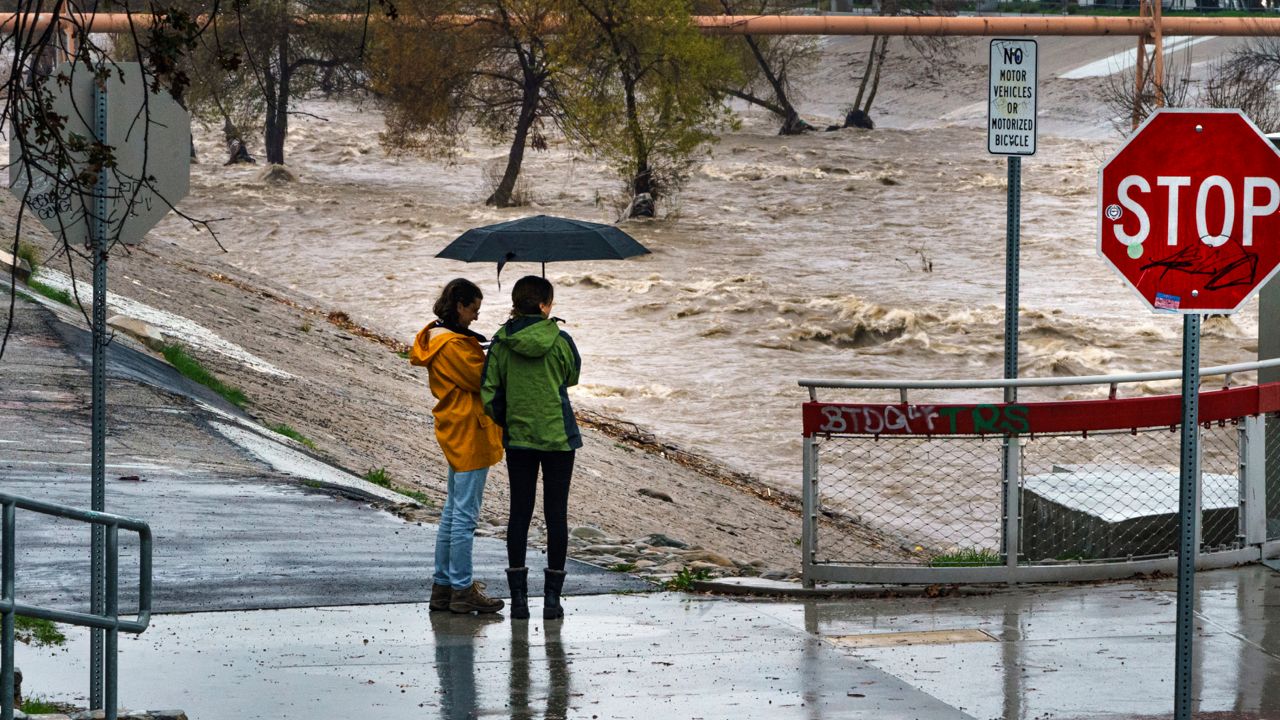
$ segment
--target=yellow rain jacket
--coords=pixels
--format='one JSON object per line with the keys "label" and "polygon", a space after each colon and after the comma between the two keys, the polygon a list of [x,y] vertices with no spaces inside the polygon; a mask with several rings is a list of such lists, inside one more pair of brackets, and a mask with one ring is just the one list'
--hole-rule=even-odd
{"label": "yellow rain jacket", "polygon": [[434,322],[419,332],[410,353],[410,364],[427,367],[431,392],[437,402],[432,411],[437,439],[450,466],[457,472],[471,471],[495,465],[503,456],[501,429],[485,414],[479,394],[485,357],[478,337],[448,330]]}

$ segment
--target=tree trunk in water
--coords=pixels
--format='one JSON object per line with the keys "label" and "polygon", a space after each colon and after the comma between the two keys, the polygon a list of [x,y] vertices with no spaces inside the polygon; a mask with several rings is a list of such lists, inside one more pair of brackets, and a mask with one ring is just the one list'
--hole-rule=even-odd
{"label": "tree trunk in water", "polygon": [[528,133],[536,117],[536,112],[541,90],[541,82],[526,78],[522,96],[521,110],[518,119],[504,174],[498,186],[485,202],[496,207],[510,207],[515,204],[512,197],[522,164],[527,142]]}
{"label": "tree trunk in water", "polygon": [[879,35],[873,37],[872,44],[868,55],[867,64],[864,70],[864,74],[860,84],[858,94],[855,100],[854,109],[861,110],[863,106],[862,103],[869,80],[873,73],[879,40],[883,39]]}
{"label": "tree trunk in water", "polygon": [[[635,82],[631,77],[624,77],[624,83],[627,123],[633,146],[633,158],[636,163],[636,169],[631,181],[632,199],[628,217],[651,217],[655,215],[654,203],[657,199],[657,192],[654,186],[651,169],[648,163],[648,154],[638,117]],[[636,202],[641,195],[647,195],[650,202]]]}
{"label": "tree trunk in water", "polygon": [[882,38],[879,54],[876,63],[875,71],[870,90],[870,93],[863,108],[868,117],[876,94],[878,90],[881,72],[887,51],[888,36]]}
{"label": "tree trunk in water", "polygon": [[284,145],[288,130],[288,109],[291,71],[288,65],[288,34],[282,33],[277,47],[279,74],[278,81],[267,70],[265,87],[267,99],[267,108],[265,124],[265,141],[266,159],[269,164],[285,164]]}
{"label": "tree trunk in water", "polygon": [[783,110],[783,123],[779,133],[783,135],[796,135],[814,129],[810,125],[801,119],[789,100],[782,77],[776,75],[753,36],[744,34],[744,39],[750,48],[757,63],[772,88],[777,105]]}

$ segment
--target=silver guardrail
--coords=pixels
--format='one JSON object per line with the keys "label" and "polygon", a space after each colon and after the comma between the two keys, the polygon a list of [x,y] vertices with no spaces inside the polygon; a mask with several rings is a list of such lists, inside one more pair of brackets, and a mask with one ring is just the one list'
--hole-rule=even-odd
{"label": "silver guardrail", "polygon": [[[1111,389],[1111,397],[1115,398],[1118,385],[1181,379],[1182,371],[1155,371],[1142,373],[1042,378],[928,380],[887,379],[875,380],[819,379],[799,379],[798,385],[808,388],[811,400],[817,400],[816,391],[823,388],[832,389],[876,389],[899,390],[901,402],[907,402],[905,392],[914,389],[981,389],[1047,387],[1086,385],[1108,385]],[[1222,376],[1229,379],[1231,375],[1276,368],[1280,368],[1280,359],[1267,360],[1200,368],[1200,378]]]}
{"label": "silver guardrail", "polygon": [[[82,510],[47,502],[0,493],[0,513],[2,517],[2,546],[0,550],[0,660],[0,720],[14,720],[15,616],[19,615],[74,625],[106,630],[105,677],[105,717],[109,720],[117,720],[118,661],[117,654],[118,632],[138,634],[146,630],[150,622],[152,595],[152,535],[149,525],[142,521],[108,513]],[[102,615],[38,607],[18,602],[16,595],[16,513],[19,509],[49,516],[73,520],[104,527],[106,539],[106,605]],[[139,538],[139,608],[134,620],[121,619],[118,610],[119,580],[119,533],[121,529],[137,533]]]}
{"label": "silver guardrail", "polygon": [[[1169,545],[1176,517],[1164,495],[1176,482],[1178,420],[1167,412],[1178,396],[1117,397],[1120,386],[1181,378],[1178,370],[1098,376],[957,380],[799,380],[811,398],[804,408],[802,572],[805,582],[917,583],[1045,582],[1113,578],[1176,570],[1176,545]],[[1197,567],[1208,569],[1280,556],[1280,385],[1273,383],[1231,387],[1230,376],[1280,367],[1280,359],[1202,368],[1201,377],[1226,376],[1223,390],[1202,389],[1200,484]],[[918,391],[1075,386],[1109,386],[1108,399],[1006,403],[973,400],[966,404],[934,402]],[[896,402],[850,402],[818,396],[820,390],[879,390],[896,392]],[[848,539],[851,527],[874,531],[876,539],[869,547]]]}

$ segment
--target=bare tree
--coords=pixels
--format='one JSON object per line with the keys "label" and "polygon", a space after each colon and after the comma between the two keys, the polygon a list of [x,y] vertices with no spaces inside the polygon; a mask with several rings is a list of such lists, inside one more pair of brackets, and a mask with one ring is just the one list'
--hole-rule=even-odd
{"label": "bare tree", "polygon": [[1250,39],[1243,47],[1237,47],[1227,59],[1214,64],[1202,90],[1202,96],[1205,103],[1212,107],[1239,108],[1265,132],[1280,131],[1280,100],[1275,89],[1280,82],[1280,39],[1268,37]]}
{"label": "bare tree", "polygon": [[[887,56],[889,41],[889,36],[872,36],[872,42],[864,63],[857,96],[849,109],[849,117],[859,113],[866,125],[871,126],[870,114],[878,90]],[[958,45],[956,37],[927,37],[907,36],[904,41],[925,61],[919,65],[926,68],[937,67],[942,63],[954,60]],[[875,6],[880,15],[955,15],[957,5],[950,0],[884,0]]]}
{"label": "bare tree", "polygon": [[[780,135],[792,135],[812,130],[812,126],[801,119],[792,102],[800,96],[793,81],[817,60],[817,45],[811,38],[790,36],[761,37],[745,34],[724,40],[728,47],[740,46],[746,50],[741,60],[743,71],[741,84],[723,89],[727,94],[763,108],[777,115],[781,119]],[[783,0],[717,0],[717,8],[730,15],[749,14],[774,14],[785,13],[810,4]]]}
{"label": "bare tree", "polygon": [[[1100,91],[1100,100],[1111,115],[1114,128],[1126,135],[1132,131],[1134,121],[1139,123],[1158,108],[1154,79],[1154,63],[1149,58],[1143,64],[1142,89],[1140,93],[1136,66],[1125,68],[1108,75]],[[1164,63],[1164,76],[1162,80],[1164,107],[1185,107],[1191,87],[1190,71],[1191,62],[1189,54],[1182,60],[1166,57]]]}

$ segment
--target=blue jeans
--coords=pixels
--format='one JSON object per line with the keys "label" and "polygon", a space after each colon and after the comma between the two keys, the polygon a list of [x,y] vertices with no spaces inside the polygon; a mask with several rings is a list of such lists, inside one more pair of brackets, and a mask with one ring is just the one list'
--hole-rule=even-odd
{"label": "blue jeans", "polygon": [[436,539],[434,559],[435,563],[434,584],[447,585],[457,589],[465,589],[472,584],[472,552],[474,535],[489,467],[463,472],[457,472],[450,468],[448,473],[447,496],[441,515]]}

